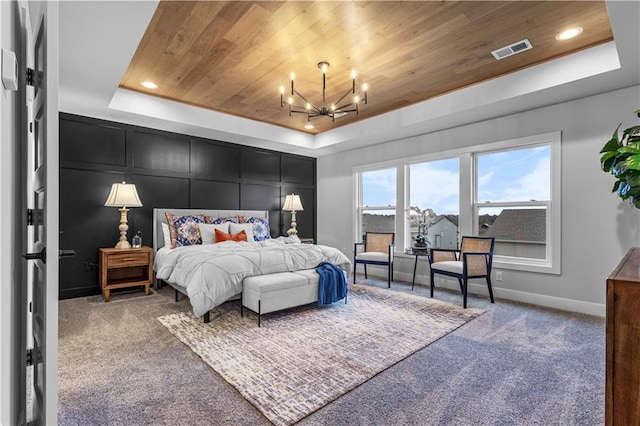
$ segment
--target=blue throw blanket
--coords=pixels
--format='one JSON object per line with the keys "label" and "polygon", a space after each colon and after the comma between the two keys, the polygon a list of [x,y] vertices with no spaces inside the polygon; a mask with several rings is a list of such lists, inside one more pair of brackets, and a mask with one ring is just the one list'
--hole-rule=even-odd
{"label": "blue throw blanket", "polygon": [[330,304],[345,298],[348,292],[347,283],[343,270],[332,264],[327,262],[322,262],[315,268],[319,275],[318,298],[318,305],[323,305]]}

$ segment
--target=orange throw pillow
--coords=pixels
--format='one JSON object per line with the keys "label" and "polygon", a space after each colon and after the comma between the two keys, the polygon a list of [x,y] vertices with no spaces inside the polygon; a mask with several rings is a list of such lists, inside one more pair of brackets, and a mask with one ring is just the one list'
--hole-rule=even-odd
{"label": "orange throw pillow", "polygon": [[236,234],[229,234],[219,230],[215,228],[215,239],[216,243],[225,241],[229,240],[230,241],[247,241],[247,236],[244,230],[242,230]]}

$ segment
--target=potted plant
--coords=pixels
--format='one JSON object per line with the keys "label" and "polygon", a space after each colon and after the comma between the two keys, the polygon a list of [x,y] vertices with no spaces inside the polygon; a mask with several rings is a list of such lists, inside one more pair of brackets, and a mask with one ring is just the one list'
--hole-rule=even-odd
{"label": "potted plant", "polygon": [[412,238],[415,242],[415,247],[426,247],[431,244],[430,243],[430,242],[425,234],[420,233],[414,237]]}
{"label": "potted plant", "polygon": [[[615,192],[624,200],[628,199],[633,206],[640,209],[640,125],[633,126],[623,130],[622,137],[619,137],[619,131],[621,124],[619,124],[613,134],[611,139],[605,144],[601,151],[601,167],[604,172],[613,174],[616,180],[611,192]],[[633,112],[640,117],[640,109]]]}

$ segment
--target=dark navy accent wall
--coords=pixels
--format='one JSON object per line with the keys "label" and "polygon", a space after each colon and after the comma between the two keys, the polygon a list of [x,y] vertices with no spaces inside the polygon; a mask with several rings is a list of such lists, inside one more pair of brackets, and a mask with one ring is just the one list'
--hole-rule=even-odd
{"label": "dark navy accent wall", "polygon": [[100,294],[98,279],[98,247],[114,247],[118,240],[119,209],[103,206],[112,183],[124,181],[135,184],[143,204],[142,208],[131,208],[128,214],[129,240],[138,231],[143,232],[143,245],[152,245],[152,208],[188,208],[246,210],[269,210],[272,236],[284,235],[290,224],[290,213],[281,211],[285,196],[292,192],[299,193],[305,210],[297,213],[299,236],[316,237],[316,159],[308,157],[168,132],[69,114],[60,113],[60,247],[76,249],[76,256],[60,262],[60,299]]}

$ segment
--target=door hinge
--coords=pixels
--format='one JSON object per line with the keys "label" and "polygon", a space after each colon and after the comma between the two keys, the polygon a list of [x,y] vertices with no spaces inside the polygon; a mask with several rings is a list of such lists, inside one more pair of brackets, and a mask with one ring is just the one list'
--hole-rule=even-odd
{"label": "door hinge", "polygon": [[34,224],[34,210],[32,209],[27,209],[27,225],[29,226],[33,226]]}
{"label": "door hinge", "polygon": [[26,84],[29,86],[34,86],[34,70],[30,68],[27,68],[26,71]]}
{"label": "door hinge", "polygon": [[33,364],[33,349],[27,349],[26,356],[26,362],[27,366],[32,366]]}

